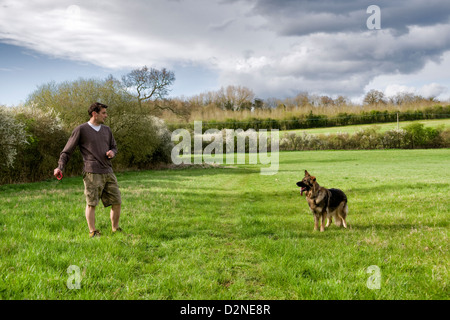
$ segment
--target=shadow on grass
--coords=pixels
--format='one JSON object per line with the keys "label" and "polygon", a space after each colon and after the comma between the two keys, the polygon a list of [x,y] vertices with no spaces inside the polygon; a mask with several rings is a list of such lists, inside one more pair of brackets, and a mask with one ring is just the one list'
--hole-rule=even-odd
{"label": "shadow on grass", "polygon": [[449,183],[421,183],[418,181],[417,183],[413,183],[405,184],[404,183],[398,184],[386,183],[388,184],[381,184],[377,183],[370,187],[366,187],[362,188],[359,187],[355,188],[350,188],[348,191],[357,194],[364,194],[368,193],[381,194],[391,193],[392,192],[403,193],[407,190],[422,191],[427,191],[431,189],[449,189]]}
{"label": "shadow on grass", "polygon": [[301,163],[307,164],[311,163],[312,164],[331,164],[331,165],[336,167],[337,163],[346,162],[355,162],[359,160],[356,158],[346,158],[338,157],[340,158],[319,159],[311,158],[309,154],[309,157],[301,158],[289,160],[283,159],[282,164],[285,165],[295,164],[297,165]]}
{"label": "shadow on grass", "polygon": [[450,224],[446,221],[441,220],[437,221],[428,223],[396,223],[395,221],[389,222],[385,224],[381,223],[365,224],[352,224],[352,229],[356,231],[375,231],[379,230],[390,231],[396,232],[416,229],[425,227],[432,228],[448,228]]}

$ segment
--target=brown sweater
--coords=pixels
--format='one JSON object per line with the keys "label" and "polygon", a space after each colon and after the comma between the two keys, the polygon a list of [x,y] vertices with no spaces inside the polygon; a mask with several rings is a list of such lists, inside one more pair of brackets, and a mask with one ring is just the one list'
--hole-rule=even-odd
{"label": "brown sweater", "polygon": [[97,133],[87,122],[74,129],[65,147],[61,153],[58,163],[58,168],[63,171],[77,145],[79,146],[84,162],[84,172],[91,173],[113,173],[111,161],[106,155],[107,151],[111,150],[117,155],[117,146],[111,130],[108,126],[102,125],[100,130]]}

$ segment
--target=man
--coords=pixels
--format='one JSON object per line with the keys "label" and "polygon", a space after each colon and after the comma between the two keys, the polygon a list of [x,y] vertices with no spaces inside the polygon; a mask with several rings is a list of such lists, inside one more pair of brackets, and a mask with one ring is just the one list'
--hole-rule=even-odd
{"label": "man", "polygon": [[83,178],[87,205],[85,213],[89,229],[90,238],[100,236],[100,232],[95,227],[95,209],[101,199],[105,208],[111,206],[110,216],[113,233],[122,230],[119,226],[119,221],[121,209],[121,195],[118,186],[117,179],[112,170],[111,160],[117,153],[117,146],[110,128],[104,125],[107,116],[106,105],[96,102],[91,105],[88,111],[90,119],[87,123],[82,124],[74,129],[65,147],[61,153],[58,163],[58,167],[54,170],[54,175],[57,177],[61,175],[75,148],[79,146],[84,162]]}

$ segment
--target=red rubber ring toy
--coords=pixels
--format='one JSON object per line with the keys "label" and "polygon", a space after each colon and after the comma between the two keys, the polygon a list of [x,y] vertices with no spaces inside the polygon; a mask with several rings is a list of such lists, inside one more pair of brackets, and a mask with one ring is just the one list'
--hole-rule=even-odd
{"label": "red rubber ring toy", "polygon": [[63,174],[61,173],[60,172],[57,176],[57,179],[60,180],[63,178]]}

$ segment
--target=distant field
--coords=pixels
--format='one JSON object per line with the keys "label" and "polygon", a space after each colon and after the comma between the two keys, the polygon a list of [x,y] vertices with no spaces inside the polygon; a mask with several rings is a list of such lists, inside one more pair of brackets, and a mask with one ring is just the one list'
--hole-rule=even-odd
{"label": "distant field", "polygon": [[[97,227],[104,233],[101,238],[89,239],[84,213],[83,183],[81,177],[67,178],[30,184],[0,186],[0,299],[242,299],[246,300],[265,299],[436,299],[449,300],[449,281],[450,149],[419,150],[280,152],[280,167],[277,175],[267,176],[260,175],[260,165],[233,165],[223,168],[169,170],[121,173],[117,175],[122,192],[123,206],[121,224],[125,234],[111,235],[108,209],[97,208]],[[349,198],[348,231],[333,225],[323,233],[313,231],[313,218],[295,182],[302,178],[305,169],[316,176],[321,186],[342,188]],[[69,266],[78,266],[81,275],[80,289],[69,290],[67,283],[73,283],[67,270]],[[372,277],[379,280],[379,289],[370,285]]]}
{"label": "distant field", "polygon": [[[310,134],[324,134],[331,133],[346,132],[351,134],[361,129],[373,127],[374,126],[380,129],[381,133],[382,132],[398,128],[397,127],[397,122],[391,123],[370,124],[362,125],[355,125],[340,127],[320,128],[306,129],[288,130],[282,132],[294,132],[301,133],[306,132]],[[441,126],[444,128],[450,128],[450,119],[440,119],[436,120],[426,120],[408,121],[400,122],[398,127],[402,128],[412,123],[422,123],[428,127],[437,127]]]}

